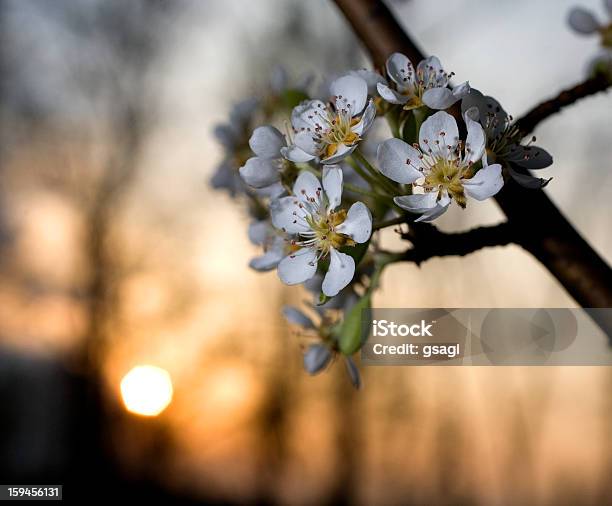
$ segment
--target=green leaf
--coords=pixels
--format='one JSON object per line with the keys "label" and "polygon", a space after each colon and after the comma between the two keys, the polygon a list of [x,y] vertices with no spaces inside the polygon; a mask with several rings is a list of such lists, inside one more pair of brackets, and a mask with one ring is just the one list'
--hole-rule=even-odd
{"label": "green leaf", "polygon": [[362,319],[369,320],[371,316],[371,294],[368,293],[359,300],[345,315],[342,323],[337,330],[337,339],[340,351],[346,355],[351,355],[360,349],[360,348],[367,338],[369,333],[369,326],[362,324]]}

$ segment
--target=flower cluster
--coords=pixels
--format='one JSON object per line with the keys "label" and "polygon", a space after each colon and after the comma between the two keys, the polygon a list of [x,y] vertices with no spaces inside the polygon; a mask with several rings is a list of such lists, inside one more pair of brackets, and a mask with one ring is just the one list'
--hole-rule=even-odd
{"label": "flower cluster", "polygon": [[309,342],[305,347],[304,364],[307,373],[317,374],[342,357],[353,385],[360,386],[361,380],[352,355],[359,350],[367,336],[362,335],[361,315],[370,309],[372,295],[378,284],[383,269],[393,256],[380,249],[377,231],[399,223],[418,228],[420,221],[432,222],[448,210],[453,201],[461,208],[494,196],[510,178],[528,187],[539,188],[548,181],[532,177],[528,170],[548,167],[553,159],[541,148],[524,143],[519,130],[496,100],[470,88],[467,82],[453,87],[450,82],[454,74],[445,71],[437,57],[429,57],[415,65],[405,56],[396,52],[388,58],[384,75],[370,70],[353,70],[332,81],[324,96],[310,96],[307,89],[284,89],[284,95],[293,101],[284,117],[266,112],[264,124],[253,124],[245,137],[243,115],[234,113],[234,128],[217,131],[231,155],[232,177],[239,175],[252,219],[248,232],[251,242],[264,250],[249,263],[257,271],[277,270],[279,279],[286,285],[303,284],[313,295],[308,311],[317,315],[314,319],[295,307],[286,307],[284,313],[289,323],[300,327],[299,334]]}

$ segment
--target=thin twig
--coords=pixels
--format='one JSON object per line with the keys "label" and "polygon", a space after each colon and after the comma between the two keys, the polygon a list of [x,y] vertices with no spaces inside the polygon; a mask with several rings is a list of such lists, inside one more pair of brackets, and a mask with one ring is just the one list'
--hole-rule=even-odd
{"label": "thin twig", "polygon": [[395,218],[382,221],[374,224],[372,228],[374,229],[372,230],[378,230],[389,227],[395,225],[407,223],[408,220],[407,220],[406,216],[401,216]]}
{"label": "thin twig", "polygon": [[523,116],[516,122],[522,135],[525,136],[533,132],[539,123],[551,116],[561,111],[562,108],[573,104],[579,100],[606,90],[612,85],[612,81],[602,74],[598,74],[568,89],[561,91],[557,96],[538,105]]}
{"label": "thin twig", "polygon": [[450,233],[442,232],[432,225],[421,224],[415,235],[411,235],[411,240],[415,243],[413,248],[407,250],[396,257],[395,261],[405,261],[412,262],[418,265],[427,260],[434,257],[457,256],[464,256],[487,247],[503,246],[517,242],[517,234],[511,223],[504,222],[496,225],[477,227],[464,232]]}

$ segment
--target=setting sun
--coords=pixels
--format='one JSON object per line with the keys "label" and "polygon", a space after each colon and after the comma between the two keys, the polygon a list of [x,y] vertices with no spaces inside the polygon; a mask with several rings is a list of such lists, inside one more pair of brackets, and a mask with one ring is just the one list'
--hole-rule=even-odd
{"label": "setting sun", "polygon": [[122,379],[120,386],[123,401],[128,411],[143,416],[157,416],[168,406],[172,399],[173,391],[172,382],[169,373],[165,370],[158,367],[147,365],[133,367]]}

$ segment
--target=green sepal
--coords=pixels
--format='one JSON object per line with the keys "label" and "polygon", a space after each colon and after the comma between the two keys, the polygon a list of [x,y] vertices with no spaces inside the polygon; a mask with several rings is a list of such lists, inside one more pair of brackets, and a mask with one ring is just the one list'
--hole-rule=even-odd
{"label": "green sepal", "polygon": [[418,142],[418,135],[417,124],[413,110],[409,112],[404,119],[400,127],[400,133],[401,139],[410,144]]}
{"label": "green sepal", "polygon": [[413,115],[415,119],[415,130],[417,133],[415,136],[415,142],[418,142],[418,133],[420,130],[422,123],[436,111],[435,111],[424,105],[420,107],[413,110]]}
{"label": "green sepal", "polygon": [[322,291],[319,295],[319,300],[318,298],[317,306],[319,306],[323,305],[328,302],[331,298],[323,293]]}

